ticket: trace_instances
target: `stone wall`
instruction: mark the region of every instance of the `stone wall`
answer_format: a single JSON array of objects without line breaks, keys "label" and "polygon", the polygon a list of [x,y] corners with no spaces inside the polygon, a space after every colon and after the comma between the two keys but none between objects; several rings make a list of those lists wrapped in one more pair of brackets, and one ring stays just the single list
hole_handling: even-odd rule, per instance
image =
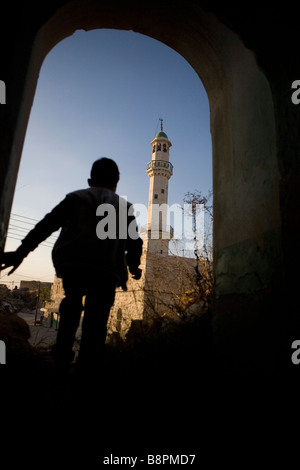
[{"label": "stone wall", "polygon": [[143,320],[150,321],[165,317],[172,318],[182,315],[187,308],[198,300],[195,277],[196,277],[195,270],[196,260],[191,258],[186,258],[175,256],[149,253],[144,251],[141,260],[141,267],[143,271],[142,277],[139,281],[133,280],[129,273],[129,279],[127,285],[127,291],[122,291],[121,287],[116,290],[115,301],[113,305],[108,323],[108,335],[119,334],[122,339],[125,339],[133,321],[138,320]]},{"label": "stone wall", "polygon": [[64,296],[64,292],[61,278],[59,278],[55,275],[51,290],[51,297],[50,301],[46,301],[45,304],[43,311],[44,310],[47,316],[48,313],[58,313],[60,304]]}]

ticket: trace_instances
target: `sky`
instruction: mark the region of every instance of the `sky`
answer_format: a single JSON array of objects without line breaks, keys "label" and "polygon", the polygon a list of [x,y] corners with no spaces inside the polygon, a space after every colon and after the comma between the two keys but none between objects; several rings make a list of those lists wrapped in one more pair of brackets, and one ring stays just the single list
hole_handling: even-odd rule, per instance
[{"label": "sky", "polygon": [[[86,32],[81,29],[56,45],[49,53],[42,64],[23,149],[5,251],[15,250],[27,232],[71,191],[86,188],[91,166],[95,160],[104,156],[114,159],[119,166],[120,176],[117,192],[133,203],[148,205],[149,178],[145,167],[152,157],[150,143],[160,129],[159,118],[163,118],[163,129],[172,143],[170,151],[170,160],[174,167],[173,175],[169,183],[169,205],[176,204],[182,205],[186,192],[198,190],[205,195],[212,189],[212,157],[208,97],[196,72],[182,56],[161,42],[137,33],[126,31],[100,29]],[[27,257],[13,275],[7,276],[8,269],[2,272],[0,282],[9,282],[11,287],[18,284],[21,279],[29,280],[33,279],[52,282],[55,274],[51,259],[51,248],[57,236],[57,232]]]}]

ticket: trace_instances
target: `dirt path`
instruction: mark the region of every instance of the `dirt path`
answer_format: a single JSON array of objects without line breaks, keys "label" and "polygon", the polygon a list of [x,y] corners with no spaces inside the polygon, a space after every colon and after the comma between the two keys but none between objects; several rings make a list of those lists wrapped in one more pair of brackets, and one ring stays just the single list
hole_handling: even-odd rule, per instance
[{"label": "dirt path", "polygon": [[[22,318],[26,321],[29,326],[31,334],[29,341],[30,344],[36,347],[40,347],[45,348],[52,345],[56,341],[57,329],[53,328],[46,327],[38,323],[34,326],[35,318],[35,313],[18,312],[18,316]],[[38,318],[39,320],[39,315]]]}]

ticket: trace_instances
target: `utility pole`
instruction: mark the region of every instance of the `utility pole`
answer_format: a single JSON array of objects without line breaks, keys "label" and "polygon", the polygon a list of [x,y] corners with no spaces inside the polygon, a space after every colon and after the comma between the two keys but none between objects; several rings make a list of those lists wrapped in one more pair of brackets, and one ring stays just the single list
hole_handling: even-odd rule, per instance
[{"label": "utility pole", "polygon": [[36,326],[37,320],[37,314],[39,305],[40,293],[40,286],[41,284],[39,280],[38,289],[38,290],[36,302],[35,317],[34,322],[34,326]]}]

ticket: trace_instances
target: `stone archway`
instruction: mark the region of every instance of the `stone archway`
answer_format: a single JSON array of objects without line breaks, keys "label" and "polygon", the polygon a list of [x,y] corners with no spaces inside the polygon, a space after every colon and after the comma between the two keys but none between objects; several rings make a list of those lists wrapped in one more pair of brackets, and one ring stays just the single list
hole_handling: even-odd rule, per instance
[{"label": "stone archway", "polygon": [[174,2],[169,9],[166,4],[155,0],[146,6],[142,2],[116,1],[76,0],[68,3],[39,23],[40,27],[31,42],[29,61],[23,60],[20,69],[24,75],[24,82],[15,84],[22,92],[22,101],[16,112],[17,120],[10,134],[11,140],[6,147],[5,175],[0,210],[2,217],[2,240],[5,235],[24,137],[41,64],[49,51],[60,41],[78,29],[112,28],[136,31],[161,41],[174,49],[188,61],[200,77],[207,92],[210,105],[213,158],[214,221],[214,256],[216,291],[215,327],[216,337],[223,347],[228,338],[228,332],[237,325],[244,330],[257,324],[259,311],[254,307],[241,318],[239,313],[244,306],[241,296],[258,298],[259,304],[266,308],[264,292],[270,289],[279,273],[280,243],[279,175],[277,166],[276,133],[272,96],[269,83],[257,64],[254,55],[231,30],[220,22],[214,14],[205,12],[194,4],[184,1]]}]

